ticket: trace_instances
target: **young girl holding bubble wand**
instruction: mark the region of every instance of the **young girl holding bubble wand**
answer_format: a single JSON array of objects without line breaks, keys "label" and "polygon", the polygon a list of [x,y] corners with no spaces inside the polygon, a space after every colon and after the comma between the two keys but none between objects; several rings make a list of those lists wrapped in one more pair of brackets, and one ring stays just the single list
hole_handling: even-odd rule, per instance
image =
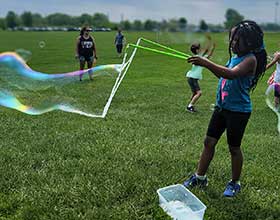
[{"label": "young girl holding bubble wand", "polygon": [[[192,113],[196,112],[194,105],[202,95],[202,92],[199,85],[198,81],[202,79],[202,71],[203,67],[196,65],[193,64],[191,70],[186,73],[187,80],[192,92],[190,103],[186,106],[186,110]],[[211,50],[209,52],[210,45],[209,43],[204,51],[203,51],[199,43],[193,43],[190,49],[193,55],[196,55],[208,58],[209,59],[212,55],[215,48],[215,42],[212,46]],[[208,36],[207,38],[210,43],[211,38]]]},{"label": "young girl holding bubble wand", "polygon": [[274,71],[268,81],[269,86],[270,85],[274,84],[274,104],[276,109],[278,110],[279,108],[280,89],[280,52],[276,52],[273,57],[270,63],[268,65],[267,63],[266,70],[267,70],[273,66],[275,64],[276,64],[276,68],[275,73]]},{"label": "young girl holding bubble wand", "polygon": [[[204,147],[198,165],[197,172],[184,182],[184,186],[189,188],[197,186],[207,186],[208,183],[206,173],[215,152],[215,147],[222,134],[226,129],[227,140],[231,157],[231,162],[232,178],[227,184],[223,195],[227,197],[233,197],[241,190],[240,179],[243,161],[243,155],[241,149],[241,141],[252,110],[250,97],[250,93],[256,86],[259,80],[263,75],[265,71],[267,62],[267,56],[263,42],[263,33],[260,27],[253,21],[247,20],[241,22],[232,28],[229,33],[229,51],[230,59],[225,67],[217,64],[203,57],[195,56],[188,58],[188,62],[197,65],[203,66],[210,70],[213,74],[219,78],[219,82],[217,92],[216,106],[209,124],[206,137],[204,141]],[[231,51],[235,54],[232,58]]]}]

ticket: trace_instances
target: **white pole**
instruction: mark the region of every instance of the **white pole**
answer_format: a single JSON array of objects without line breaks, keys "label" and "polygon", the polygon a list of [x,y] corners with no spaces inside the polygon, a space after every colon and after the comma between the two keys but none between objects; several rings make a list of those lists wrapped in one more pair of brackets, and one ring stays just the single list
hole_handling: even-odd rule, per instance
[{"label": "white pole", "polygon": [[[125,64],[125,61],[127,54],[124,55],[123,63],[124,69],[124,71],[121,75],[120,73],[116,81],[114,86],[113,87],[109,98],[104,108],[103,113],[101,117],[104,118],[106,117],[108,111],[111,104],[113,98],[117,90],[126,74],[135,55],[137,50],[137,48],[135,48],[131,56],[127,62]],[[139,45],[141,40],[141,38],[140,37],[137,41],[136,45]],[[121,73],[123,71],[122,69]]]}]

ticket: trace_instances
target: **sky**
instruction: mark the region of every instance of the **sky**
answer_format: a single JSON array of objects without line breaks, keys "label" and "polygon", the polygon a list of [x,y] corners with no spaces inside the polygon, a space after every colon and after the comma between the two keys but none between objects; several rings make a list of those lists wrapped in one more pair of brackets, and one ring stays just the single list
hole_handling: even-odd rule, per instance
[{"label": "sky", "polygon": [[81,15],[83,13],[87,13],[92,15],[98,11],[107,15],[111,21],[119,22],[123,19],[132,21],[138,19],[143,21],[149,19],[160,21],[166,19],[185,17],[190,24],[199,24],[200,20],[204,19],[207,23],[216,24],[223,24],[225,20],[225,13],[228,8],[232,8],[236,10],[247,19],[252,19],[259,23],[275,22],[280,23],[280,5],[277,4],[278,0],[0,0],[0,17],[5,17],[10,9],[11,10],[18,14],[28,11],[39,13],[44,16],[54,13],[59,12],[75,16]]}]

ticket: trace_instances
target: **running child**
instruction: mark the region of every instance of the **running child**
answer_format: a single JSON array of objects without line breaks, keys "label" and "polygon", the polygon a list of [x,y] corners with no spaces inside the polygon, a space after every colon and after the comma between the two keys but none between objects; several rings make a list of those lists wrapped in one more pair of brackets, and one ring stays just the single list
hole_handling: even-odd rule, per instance
[{"label": "running child", "polygon": [[[190,102],[186,107],[186,110],[192,113],[196,111],[194,107],[195,104],[198,100],[202,94],[202,92],[200,88],[199,83],[198,81],[202,79],[202,73],[203,67],[201,66],[195,65],[193,64],[191,70],[187,72],[186,76],[187,78],[187,80],[192,92],[192,94]],[[198,56],[209,58],[211,57],[215,48],[215,44],[213,44],[213,46],[211,50],[209,51],[209,44],[208,46],[203,52],[199,43],[195,43],[191,45],[190,49],[193,55]]]}]

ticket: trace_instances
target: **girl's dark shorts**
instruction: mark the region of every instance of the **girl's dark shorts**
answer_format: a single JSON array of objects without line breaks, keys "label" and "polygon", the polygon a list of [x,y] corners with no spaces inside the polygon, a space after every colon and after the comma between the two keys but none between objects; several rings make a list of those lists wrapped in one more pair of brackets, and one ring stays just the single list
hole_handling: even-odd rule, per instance
[{"label": "girl's dark shorts", "polygon": [[85,56],[81,55],[80,57],[79,55],[79,59],[80,61],[93,62],[94,58],[93,56]]},{"label": "girl's dark shorts", "polygon": [[279,98],[280,96],[280,85],[279,84],[275,84],[274,87],[274,96]]},{"label": "girl's dark shorts", "polygon": [[194,78],[189,77],[187,78],[188,84],[189,84],[192,91],[194,93],[200,90],[200,85],[199,87],[198,79],[194,79]]},{"label": "girl's dark shorts", "polygon": [[235,112],[228,110],[220,108],[216,106],[209,123],[207,132],[207,136],[212,137],[218,140],[226,129],[227,141],[229,146],[234,147],[240,147],[244,132],[247,124],[250,117],[251,113],[239,112]]}]

